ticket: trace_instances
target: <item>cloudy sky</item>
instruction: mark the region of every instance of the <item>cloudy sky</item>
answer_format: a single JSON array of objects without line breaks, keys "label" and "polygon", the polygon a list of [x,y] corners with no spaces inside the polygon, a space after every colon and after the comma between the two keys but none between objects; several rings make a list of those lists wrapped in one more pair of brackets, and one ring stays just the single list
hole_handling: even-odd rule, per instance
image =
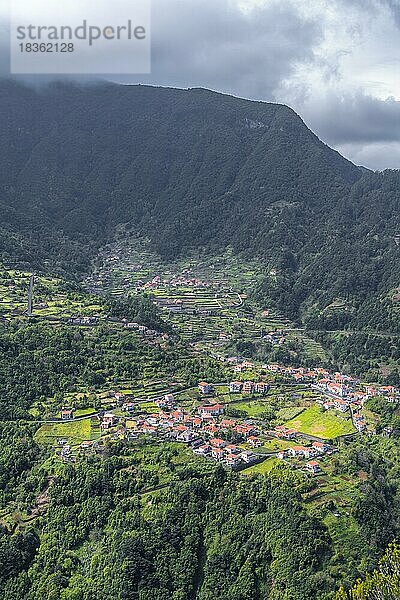
[{"label": "cloudy sky", "polygon": [[400,0],[153,0],[152,19],[152,73],[148,76],[113,78],[114,80],[186,87],[202,86],[248,98],[286,103],[293,107],[322,139],[356,163],[375,169],[400,168]]}]

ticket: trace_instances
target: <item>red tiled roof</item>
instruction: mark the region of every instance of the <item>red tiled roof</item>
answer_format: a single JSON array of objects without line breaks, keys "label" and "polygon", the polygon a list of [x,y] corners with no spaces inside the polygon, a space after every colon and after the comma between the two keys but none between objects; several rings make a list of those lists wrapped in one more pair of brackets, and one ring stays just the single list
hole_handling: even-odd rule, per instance
[{"label": "red tiled roof", "polygon": [[223,439],[219,438],[214,438],[210,440],[210,444],[213,445],[218,445],[225,444],[225,441]]},{"label": "red tiled roof", "polygon": [[183,432],[187,430],[188,428],[186,426],[182,425],[178,425],[173,428],[175,431],[179,431]]},{"label": "red tiled roof", "polygon": [[212,412],[220,411],[223,407],[223,405],[219,404],[214,404],[216,405],[205,406],[201,406],[199,407],[199,411]]}]

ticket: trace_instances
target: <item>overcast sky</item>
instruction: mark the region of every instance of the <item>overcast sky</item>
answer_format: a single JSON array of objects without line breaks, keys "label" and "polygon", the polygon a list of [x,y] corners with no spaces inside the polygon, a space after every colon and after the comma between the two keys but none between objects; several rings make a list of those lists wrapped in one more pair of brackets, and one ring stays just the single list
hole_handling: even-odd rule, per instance
[{"label": "overcast sky", "polygon": [[[285,103],[293,107],[322,139],[356,163],[375,169],[400,168],[400,0],[153,0],[152,37],[152,72],[150,76],[111,78],[115,80],[185,87],[202,86],[248,98]],[[114,3],[110,0],[110,14]]]}]

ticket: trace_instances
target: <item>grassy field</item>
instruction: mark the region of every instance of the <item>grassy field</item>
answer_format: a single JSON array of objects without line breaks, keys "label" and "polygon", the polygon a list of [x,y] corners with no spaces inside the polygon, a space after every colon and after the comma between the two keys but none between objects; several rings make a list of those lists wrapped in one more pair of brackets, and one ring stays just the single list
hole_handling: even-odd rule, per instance
[{"label": "grassy field", "polygon": [[280,419],[284,420],[284,421],[293,419],[299,415],[300,413],[304,411],[304,407],[294,406],[290,406],[292,407],[285,407],[279,410],[277,414],[277,418]]},{"label": "grassy field", "polygon": [[302,433],[312,435],[326,439],[333,439],[342,435],[354,433],[355,430],[349,417],[340,415],[332,411],[328,411],[322,412],[318,404],[308,408],[296,417],[285,423],[286,426]]},{"label": "grassy field", "polygon": [[89,407],[89,408],[76,409],[75,413],[75,417],[79,417],[86,416],[90,415],[97,414],[94,408],[93,407]]},{"label": "grassy field", "polygon": [[282,450],[285,450],[298,444],[298,442],[292,442],[288,440],[274,438],[266,441],[264,445],[257,450],[262,450],[266,449],[267,451],[274,452],[278,452]]},{"label": "grassy field", "polygon": [[260,474],[266,474],[270,472],[273,468],[276,465],[280,462],[279,459],[269,458],[262,462],[247,468],[240,472],[246,475],[251,475],[255,473]]},{"label": "grassy field", "polygon": [[40,429],[36,432],[35,437],[38,444],[47,446],[56,444],[58,438],[63,439],[67,439],[70,445],[75,446],[87,440],[96,439],[100,434],[94,431],[93,430],[90,419],[85,419],[78,421],[74,421],[63,423],[48,423],[40,427]]},{"label": "grassy field", "polygon": [[241,402],[232,404],[232,408],[243,411],[247,413],[249,417],[257,417],[261,415],[265,410],[268,405],[269,404],[265,401],[254,400],[256,401],[245,402]]}]

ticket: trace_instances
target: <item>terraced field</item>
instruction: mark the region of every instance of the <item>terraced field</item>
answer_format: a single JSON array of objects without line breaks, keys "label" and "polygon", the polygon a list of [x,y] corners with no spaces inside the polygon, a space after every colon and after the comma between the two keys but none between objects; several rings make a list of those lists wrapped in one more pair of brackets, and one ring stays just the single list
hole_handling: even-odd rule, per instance
[{"label": "terraced field", "polygon": [[[33,299],[33,316],[53,319],[67,318],[76,315],[85,316],[102,315],[103,309],[95,297],[70,290],[68,285],[60,279],[39,276],[35,276]],[[21,316],[27,311],[29,284],[31,273],[0,268],[0,314],[7,318],[17,315]]]},{"label": "terraced field", "polygon": [[303,330],[296,329],[290,321],[269,307],[256,306],[251,299],[252,290],[264,278],[266,267],[259,262],[241,260],[229,249],[217,256],[199,252],[167,264],[162,262],[158,256],[150,251],[147,240],[121,240],[103,249],[94,264],[92,274],[87,281],[87,288],[102,293],[106,292],[117,296],[142,292],[150,294],[163,312],[164,317],[185,341],[195,344],[199,352],[224,356],[230,355],[238,341],[240,346],[247,343],[263,347],[263,338],[271,332],[281,332],[286,341],[302,348],[307,357],[316,361],[325,361],[329,358],[321,345],[308,336]]}]

